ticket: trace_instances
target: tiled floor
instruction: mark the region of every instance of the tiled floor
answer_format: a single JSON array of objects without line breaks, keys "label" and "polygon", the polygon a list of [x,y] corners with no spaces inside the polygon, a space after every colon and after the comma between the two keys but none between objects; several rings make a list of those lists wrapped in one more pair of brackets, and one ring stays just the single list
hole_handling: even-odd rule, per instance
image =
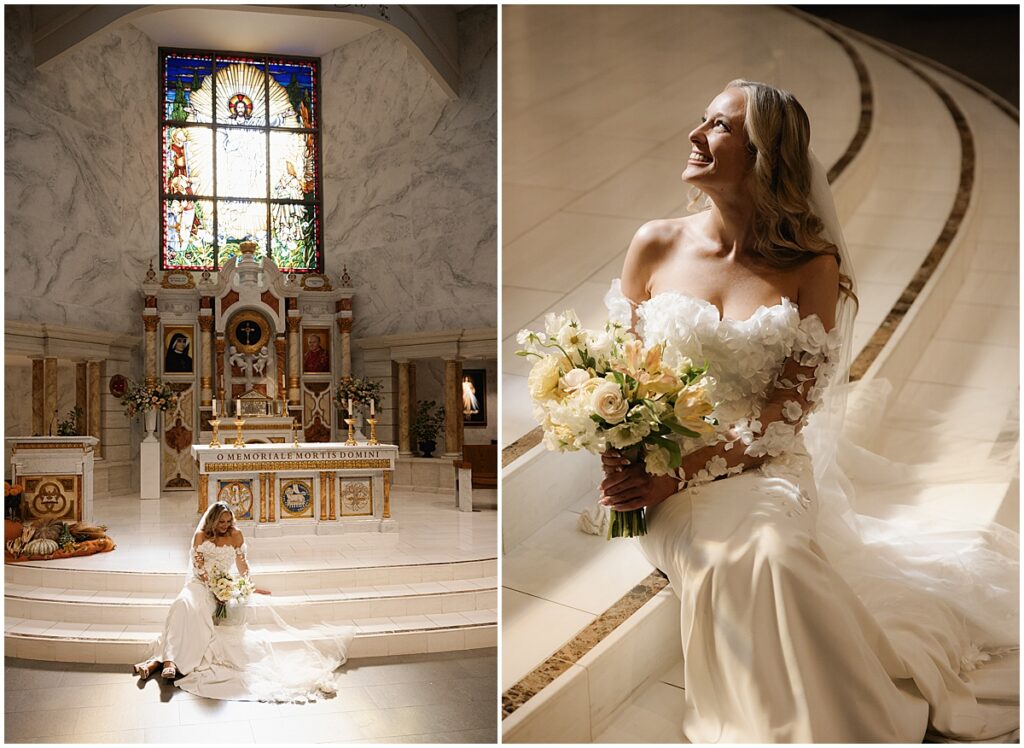
[{"label": "tiled floor", "polygon": [[301,743],[334,742],[409,743],[496,743],[497,695],[496,650],[487,649],[464,652],[363,659],[344,667],[341,689],[334,698],[310,704],[270,704],[202,699],[163,683],[158,677],[141,683],[122,667],[38,662],[5,658],[5,743]]}]

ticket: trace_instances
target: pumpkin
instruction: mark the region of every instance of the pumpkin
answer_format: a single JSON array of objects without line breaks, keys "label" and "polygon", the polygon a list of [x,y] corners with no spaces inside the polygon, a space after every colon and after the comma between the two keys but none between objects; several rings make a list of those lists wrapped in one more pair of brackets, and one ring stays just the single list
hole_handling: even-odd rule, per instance
[{"label": "pumpkin", "polygon": [[24,553],[28,555],[34,555],[45,556],[56,552],[59,548],[58,543],[54,540],[41,538],[37,538],[29,542],[24,548]]},{"label": "pumpkin", "polygon": [[40,521],[36,523],[36,531],[35,536],[38,538],[43,538],[56,541],[59,540],[63,523],[58,520],[50,520],[48,521]]},{"label": "pumpkin", "polygon": [[22,528],[22,523],[18,521],[17,520],[5,520],[5,543],[21,536]]}]

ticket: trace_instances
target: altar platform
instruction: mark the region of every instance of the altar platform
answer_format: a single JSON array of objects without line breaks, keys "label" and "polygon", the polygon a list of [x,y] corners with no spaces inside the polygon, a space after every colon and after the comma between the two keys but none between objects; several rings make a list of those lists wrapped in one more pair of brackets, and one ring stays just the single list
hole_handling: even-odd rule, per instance
[{"label": "altar platform", "polygon": [[[256,583],[273,591],[275,604],[284,606],[300,620],[350,623],[358,630],[349,655],[356,658],[496,647],[497,611],[497,511],[459,512],[452,498],[396,487],[392,493],[401,508],[399,530],[395,532],[246,538],[250,566]],[[118,549],[92,556],[5,566],[5,644],[7,656],[67,662],[128,663],[142,659],[160,630],[170,604],[183,584],[190,540],[198,519],[195,493],[164,493],[159,500],[141,501],[137,494],[95,499],[95,522],[105,524]]]}]

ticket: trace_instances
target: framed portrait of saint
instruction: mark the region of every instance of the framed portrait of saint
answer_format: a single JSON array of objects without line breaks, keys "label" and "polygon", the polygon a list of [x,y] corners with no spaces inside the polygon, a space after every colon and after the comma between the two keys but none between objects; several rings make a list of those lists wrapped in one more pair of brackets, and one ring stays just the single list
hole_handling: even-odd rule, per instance
[{"label": "framed portrait of saint", "polygon": [[461,382],[464,426],[469,427],[484,427],[487,423],[487,412],[486,369],[463,369]]},{"label": "framed portrait of saint", "polygon": [[330,373],[330,328],[304,328],[302,335],[302,347],[303,373]]},{"label": "framed portrait of saint", "polygon": [[165,374],[194,374],[193,344],[194,334],[192,326],[166,326],[163,332],[164,363],[163,370]]}]

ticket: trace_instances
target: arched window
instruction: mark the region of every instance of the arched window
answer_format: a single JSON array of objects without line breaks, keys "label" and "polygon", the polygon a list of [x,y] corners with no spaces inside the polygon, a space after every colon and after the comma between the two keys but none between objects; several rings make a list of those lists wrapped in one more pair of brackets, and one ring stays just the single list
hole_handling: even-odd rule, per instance
[{"label": "arched window", "polygon": [[161,48],[159,54],[161,75],[160,116],[161,126],[161,269],[215,270],[236,253],[242,240],[258,244],[257,258],[269,255],[281,268],[302,272],[323,272],[320,154],[319,61],[315,59]]}]

